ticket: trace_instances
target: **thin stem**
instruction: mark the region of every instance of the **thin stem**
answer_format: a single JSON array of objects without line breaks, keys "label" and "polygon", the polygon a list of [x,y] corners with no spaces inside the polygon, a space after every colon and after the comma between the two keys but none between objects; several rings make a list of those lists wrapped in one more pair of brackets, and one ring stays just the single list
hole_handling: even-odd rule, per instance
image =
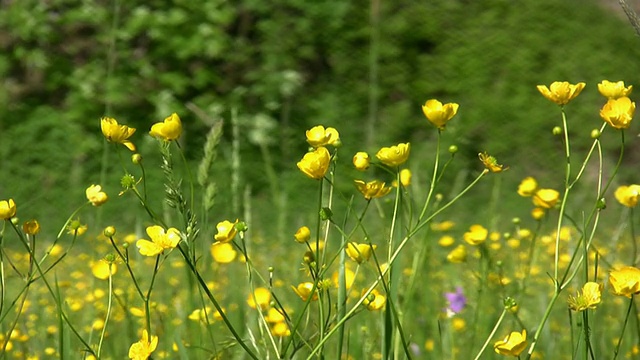
[{"label": "thin stem", "polygon": [[633,306],[634,300],[634,295],[632,294],[630,298],[629,304],[621,332],[617,343],[616,348],[614,352],[614,356],[613,360],[615,360],[617,357],[619,353],[620,347],[622,343],[623,338],[627,323],[628,323],[630,313]]},{"label": "thin stem", "polygon": [[484,343],[482,347],[474,359],[474,360],[478,360],[481,356],[492,339],[497,331],[506,314],[507,310],[508,309],[504,308],[500,316],[491,332]]}]

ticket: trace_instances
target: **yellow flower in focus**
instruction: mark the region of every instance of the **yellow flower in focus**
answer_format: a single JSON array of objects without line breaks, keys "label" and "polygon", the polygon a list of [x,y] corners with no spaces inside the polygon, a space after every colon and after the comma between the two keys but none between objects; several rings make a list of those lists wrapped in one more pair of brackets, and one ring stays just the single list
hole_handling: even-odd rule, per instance
[{"label": "yellow flower in focus", "polygon": [[180,232],[174,228],[169,228],[165,233],[165,229],[157,225],[146,227],[146,232],[151,239],[151,241],[145,239],[141,239],[136,242],[136,246],[141,254],[147,256],[155,256],[160,254],[165,250],[172,249],[177,246],[181,239]]},{"label": "yellow flower in focus", "polygon": [[[373,289],[365,298],[362,303],[368,310],[373,311],[379,310],[385,307],[386,301],[386,297],[378,292],[376,289]],[[363,290],[362,295],[366,294],[366,290]]]},{"label": "yellow flower in focus", "polygon": [[324,126],[318,125],[306,131],[306,135],[307,141],[311,146],[315,148],[323,146],[329,145],[338,146],[340,141],[338,132],[335,128],[329,127],[325,128]]},{"label": "yellow flower in focus", "polygon": [[6,220],[10,220],[11,218],[15,216],[17,210],[16,205],[13,199],[8,199],[10,200],[4,200],[0,201],[0,219]]},{"label": "yellow flower in focus", "polygon": [[40,225],[38,221],[34,219],[33,220],[29,220],[24,223],[23,226],[23,230],[25,234],[30,235],[35,235],[39,233],[40,231]]},{"label": "yellow flower in focus", "polygon": [[482,162],[486,169],[493,173],[498,173],[508,169],[508,167],[503,167],[503,165],[499,164],[498,163],[496,158],[492,156],[488,155],[488,153],[487,152],[483,152],[478,154],[480,161]]},{"label": "yellow flower in focus", "polygon": [[354,180],[354,183],[359,192],[364,196],[366,200],[370,200],[374,198],[378,198],[382,197],[386,195],[391,191],[391,187],[385,187],[385,183],[377,180],[365,183],[364,181],[360,180]]},{"label": "yellow flower in focus", "polygon": [[487,238],[488,234],[488,230],[482,226],[477,224],[471,226],[469,231],[464,234],[463,238],[468,244],[473,245],[478,245],[483,243]]},{"label": "yellow flower in focus", "polygon": [[90,203],[94,206],[99,206],[105,203],[109,199],[106,193],[102,191],[101,185],[92,185],[87,188],[85,192],[86,196]]},{"label": "yellow flower in focus", "polygon": [[367,152],[357,152],[354,156],[352,161],[355,168],[360,171],[364,171],[365,170],[369,167],[370,163],[370,158]]},{"label": "yellow flower in focus", "polygon": [[240,221],[237,219],[233,223],[227,220],[220,222],[216,225],[217,233],[214,235],[214,239],[219,242],[229,242],[233,240],[237,233],[236,225]]},{"label": "yellow flower in focus", "polygon": [[217,263],[224,264],[230,263],[235,259],[237,255],[236,251],[230,243],[214,242],[211,246],[210,251],[213,258]]},{"label": "yellow flower in focus", "polygon": [[259,287],[254,289],[254,293],[248,295],[247,300],[248,305],[252,308],[256,310],[256,302],[261,310],[266,310],[269,306],[271,299],[271,291],[268,289],[263,287]]},{"label": "yellow flower in focus", "polygon": [[456,114],[460,105],[456,103],[448,103],[443,105],[440,101],[433,99],[427,101],[422,107],[423,112],[429,121],[439,129],[443,130],[445,127],[447,122],[453,118]]},{"label": "yellow flower in focus", "polygon": [[179,138],[182,132],[182,125],[180,117],[176,113],[172,113],[169,117],[165,118],[163,122],[159,122],[152,125],[150,132],[151,136],[167,141],[175,140]]},{"label": "yellow flower in focus", "polygon": [[158,336],[149,336],[146,329],[143,330],[141,339],[137,342],[132,344],[129,350],[128,355],[130,359],[135,360],[144,360],[148,359],[155,350],[157,346],[158,342]]},{"label": "yellow flower in focus", "polygon": [[546,209],[549,209],[554,207],[558,201],[560,195],[558,191],[551,189],[540,189],[536,191],[533,197],[533,204],[538,207]]},{"label": "yellow flower in focus", "polygon": [[526,336],[526,330],[523,329],[521,333],[517,332],[513,332],[509,335],[503,340],[498,341],[494,343],[494,348],[495,352],[501,355],[513,356],[515,357],[520,355],[525,349],[527,345]]},{"label": "yellow flower in focus", "polygon": [[300,162],[297,163],[297,167],[306,175],[311,178],[318,180],[323,178],[328,170],[331,158],[328,150],[324,147],[318,147],[314,151],[306,153]]},{"label": "yellow flower in focus", "polygon": [[521,196],[526,197],[530,197],[534,195],[538,188],[538,185],[536,180],[532,177],[526,177],[526,178],[522,180],[518,187],[517,193]]},{"label": "yellow flower in focus", "polygon": [[377,152],[376,157],[384,164],[391,167],[395,167],[400,165],[404,163],[408,159],[410,152],[410,143],[401,143],[395,146],[387,147],[383,147]]},{"label": "yellow flower in focus", "polygon": [[305,283],[300,283],[297,287],[291,286],[295,293],[304,301],[307,301],[311,296],[311,300],[314,301],[318,299],[317,288],[313,291],[314,285],[314,284],[310,282],[303,282]]},{"label": "yellow flower in focus", "polygon": [[616,99],[622,97],[627,97],[632,91],[632,85],[625,87],[624,81],[611,82],[607,80],[603,80],[602,82],[597,85],[599,91],[601,95],[610,99]]},{"label": "yellow flower in focus", "polygon": [[629,297],[634,294],[640,292],[640,269],[635,267],[627,266],[619,269],[611,271],[609,275],[609,282],[612,288],[613,294]]},{"label": "yellow flower in focus", "polygon": [[96,262],[90,262],[90,266],[92,274],[98,279],[105,280],[109,278],[110,274],[112,275],[116,274],[117,270],[116,264],[101,260]]},{"label": "yellow flower in focus", "polygon": [[571,310],[576,311],[583,311],[587,309],[595,309],[597,305],[601,302],[601,293],[603,288],[603,284],[599,284],[594,282],[588,282],[583,285],[582,292],[580,294],[580,290],[575,297],[570,295],[569,295],[568,299],[568,303]]},{"label": "yellow flower in focus", "polygon": [[109,142],[120,143],[124,145],[131,151],[135,151],[136,149],[135,145],[131,141],[127,140],[134,134],[136,130],[135,128],[131,128],[125,125],[119,125],[115,119],[107,117],[103,117],[101,120],[101,129],[103,134]]},{"label": "yellow flower in focus", "polygon": [[604,105],[600,111],[600,115],[602,119],[615,129],[625,129],[629,128],[631,122],[636,108],[635,103],[631,101],[628,97],[623,97],[616,99],[611,99]]},{"label": "yellow flower in focus", "polygon": [[447,260],[452,263],[461,263],[466,261],[467,257],[467,250],[465,246],[461,244],[460,244],[450,252],[447,256]]},{"label": "yellow flower in focus", "polygon": [[299,243],[303,243],[307,242],[310,238],[311,235],[310,230],[307,226],[301,226],[296,232],[294,236],[295,240]]},{"label": "yellow flower in focus", "polygon": [[568,103],[580,94],[580,93],[586,85],[583,81],[575,85],[568,82],[558,82],[556,81],[551,84],[549,88],[544,85],[538,85],[537,88],[542,95],[549,100],[559,105],[564,105]]},{"label": "yellow flower in focus", "polygon": [[619,203],[627,207],[635,207],[638,203],[640,195],[640,185],[633,184],[628,186],[621,186],[617,188],[614,194]]},{"label": "yellow flower in focus", "polygon": [[369,260],[373,252],[377,247],[376,245],[364,244],[359,244],[355,242],[350,242],[345,249],[347,255],[354,261],[360,264]]}]

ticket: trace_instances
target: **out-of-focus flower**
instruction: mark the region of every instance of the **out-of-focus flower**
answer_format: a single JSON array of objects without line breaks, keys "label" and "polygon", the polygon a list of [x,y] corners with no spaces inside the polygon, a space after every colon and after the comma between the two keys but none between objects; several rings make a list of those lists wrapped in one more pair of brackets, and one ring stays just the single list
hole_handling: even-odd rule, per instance
[{"label": "out-of-focus flower", "polygon": [[269,323],[274,323],[283,322],[286,320],[285,316],[277,309],[272,307],[270,308],[269,308],[266,315],[265,316],[265,320]]},{"label": "out-of-focus flower", "polygon": [[10,200],[4,200],[0,201],[0,219],[7,220],[8,220],[15,216],[17,210],[16,205],[13,199],[8,199]]},{"label": "out-of-focus flower", "polygon": [[35,235],[39,233],[40,231],[40,225],[38,221],[34,219],[24,222],[23,226],[23,230],[25,234],[30,235]]},{"label": "out-of-focus flower", "polygon": [[391,187],[386,187],[384,182],[376,180],[366,183],[361,180],[354,180],[354,183],[359,192],[368,200],[375,198],[379,198],[386,195],[391,191]]},{"label": "out-of-focus flower", "polygon": [[540,220],[544,217],[545,213],[545,211],[544,209],[539,207],[532,208],[531,215],[534,220]]},{"label": "out-of-focus flower", "polygon": [[508,167],[504,167],[503,165],[499,164],[498,163],[496,158],[492,156],[488,155],[488,153],[487,152],[483,152],[478,154],[480,161],[482,162],[486,169],[493,173],[498,173],[508,169]]},{"label": "out-of-focus flower", "polygon": [[130,359],[135,360],[147,360],[150,356],[155,350],[158,344],[158,336],[149,336],[146,329],[143,330],[141,339],[137,342],[132,344],[129,350],[128,355]]},{"label": "out-of-focus flower", "polygon": [[460,244],[450,252],[447,256],[447,260],[452,263],[461,263],[466,261],[467,257],[467,251],[466,247],[462,244]]},{"label": "out-of-focus flower", "polygon": [[68,230],[68,234],[72,235],[76,235],[79,236],[84,234],[87,230],[87,225],[83,224],[77,219],[75,220],[70,221],[67,227]]},{"label": "out-of-focus flower", "polygon": [[429,121],[439,129],[444,129],[448,121],[452,119],[456,114],[460,105],[456,103],[448,103],[443,105],[440,101],[433,99],[427,101],[422,107],[423,112]]},{"label": "out-of-focus flower", "polygon": [[217,233],[214,235],[214,239],[219,242],[229,242],[233,240],[237,233],[236,225],[239,221],[238,218],[235,222],[231,222],[227,220],[220,222],[216,225]]},{"label": "out-of-focus flower", "polygon": [[454,244],[455,243],[455,239],[452,236],[448,235],[444,235],[439,239],[438,244],[443,247],[448,247]]},{"label": "out-of-focus flower", "polygon": [[527,345],[526,334],[526,330],[523,329],[521,333],[517,332],[513,332],[503,339],[494,343],[494,348],[495,352],[502,355],[513,356],[519,356],[526,347]]},{"label": "out-of-focus flower", "polygon": [[468,244],[473,245],[478,245],[483,243],[487,238],[488,234],[488,230],[481,225],[475,224],[470,227],[469,231],[464,234],[463,238]]},{"label": "out-of-focus flower", "polygon": [[617,99],[611,99],[604,105],[600,111],[601,118],[611,126],[617,129],[625,129],[629,128],[631,122],[635,112],[636,104],[627,97],[622,97]]},{"label": "out-of-focus flower", "polygon": [[[373,289],[367,296],[363,301],[363,305],[370,311],[374,311],[382,309],[386,303],[386,297],[378,292],[376,289]],[[363,290],[362,295],[366,294],[366,290]]]},{"label": "out-of-focus flower", "polygon": [[538,189],[533,196],[533,204],[538,207],[542,208],[549,209],[554,207],[558,201],[560,195],[558,191],[551,189]]},{"label": "out-of-focus flower", "polygon": [[[348,291],[354,283],[356,274],[348,267],[349,266],[345,267],[345,286]],[[340,280],[338,271],[336,271],[332,276],[332,280],[334,284],[334,285],[337,289],[339,286],[339,280]]]},{"label": "out-of-focus flower", "polygon": [[325,128],[323,125],[318,125],[306,131],[306,135],[307,141],[311,146],[315,148],[328,145],[332,145],[334,146],[338,145],[340,141],[338,132],[335,128],[329,127]]},{"label": "out-of-focus flower", "polygon": [[526,177],[526,178],[522,180],[518,187],[517,191],[519,195],[525,197],[529,197],[534,195],[538,188],[538,185],[536,180],[532,177]]},{"label": "out-of-focus flower", "polygon": [[87,188],[85,192],[86,196],[90,203],[94,206],[99,206],[105,203],[109,199],[106,193],[102,191],[101,185],[92,185]]},{"label": "out-of-focus flower", "polygon": [[356,169],[360,171],[364,171],[365,170],[369,167],[370,163],[370,158],[367,152],[358,152],[354,155],[353,160],[353,164]]},{"label": "out-of-focus flower", "polygon": [[230,243],[220,242],[214,242],[211,246],[210,251],[213,258],[217,263],[224,264],[231,263],[237,256],[237,252]]},{"label": "out-of-focus flower", "polygon": [[611,82],[607,80],[603,80],[602,82],[597,85],[599,91],[601,95],[610,99],[616,99],[622,97],[627,97],[632,91],[632,85],[625,87],[624,81]]},{"label": "out-of-focus flower", "polygon": [[310,229],[306,226],[301,226],[296,232],[294,236],[295,240],[299,243],[303,243],[307,242],[310,238],[311,234]]},{"label": "out-of-focus flower", "polygon": [[149,256],[155,256],[160,254],[165,250],[172,249],[177,246],[181,239],[180,232],[174,228],[169,228],[166,232],[163,227],[156,225],[146,227],[146,232],[152,241],[141,239],[136,242],[136,245],[142,255]]},{"label": "out-of-focus flower", "polygon": [[456,314],[460,313],[466,306],[467,300],[464,294],[462,287],[458,286],[455,292],[446,292],[444,295],[447,301],[447,313]]},{"label": "out-of-focus flower", "polygon": [[284,322],[277,322],[272,326],[271,331],[272,334],[277,337],[286,337],[291,335],[291,332],[288,325]]},{"label": "out-of-focus flower", "polygon": [[331,158],[328,150],[324,147],[318,147],[313,151],[309,152],[297,163],[297,167],[306,175],[311,178],[318,180],[323,178],[328,170]]},{"label": "out-of-focus flower", "polygon": [[169,117],[165,118],[163,122],[159,122],[152,125],[150,132],[151,136],[167,141],[171,141],[175,140],[179,138],[182,132],[182,125],[180,117],[176,113],[172,113]]},{"label": "out-of-focus flower", "polygon": [[410,170],[408,169],[402,169],[400,172],[400,182],[403,186],[404,187],[408,187],[411,183],[412,174]]},{"label": "out-of-focus flower", "polygon": [[410,152],[410,143],[401,143],[395,146],[387,147],[383,147],[377,152],[376,157],[384,164],[391,167],[395,167],[400,165],[404,163],[408,159]]},{"label": "out-of-focus flower", "polygon": [[101,260],[96,262],[91,262],[90,265],[91,271],[94,276],[99,279],[104,280],[108,279],[110,275],[116,274],[117,268],[115,263],[111,263]]},{"label": "out-of-focus flower", "polygon": [[616,270],[611,271],[609,275],[609,281],[614,294],[629,297],[634,294],[640,292],[640,269],[635,267],[627,266]]},{"label": "out-of-focus flower", "polygon": [[569,295],[568,299],[568,303],[571,310],[576,311],[583,311],[587,309],[595,309],[597,305],[601,302],[601,293],[603,288],[603,284],[599,284],[595,282],[588,282],[583,285],[582,292],[578,291],[576,297]]},{"label": "out-of-focus flower", "polygon": [[259,287],[255,289],[253,294],[249,294],[247,298],[247,302],[250,307],[254,309],[256,308],[256,303],[260,308],[262,310],[266,310],[269,306],[271,299],[271,291],[268,289],[263,287]]},{"label": "out-of-focus flower", "polygon": [[619,203],[627,207],[635,207],[638,203],[640,195],[640,185],[633,184],[628,186],[621,186],[617,188],[614,194]]},{"label": "out-of-focus flower", "polygon": [[311,296],[311,300],[314,301],[318,299],[317,288],[313,291],[314,285],[314,284],[310,282],[302,282],[304,283],[300,283],[297,287],[293,286],[291,286],[295,293],[304,301],[307,301]]},{"label": "out-of-focus flower", "polygon": [[349,242],[345,250],[347,255],[354,261],[360,264],[369,260],[371,256],[373,251],[377,248],[377,245],[364,244],[359,244],[355,242]]},{"label": "out-of-focus flower", "polygon": [[432,231],[447,231],[451,229],[455,226],[455,222],[454,222],[450,220],[448,220],[438,223],[432,223],[430,227]]},{"label": "out-of-focus flower", "polygon": [[555,81],[549,87],[549,88],[545,85],[538,85],[537,88],[542,95],[549,100],[559,105],[564,105],[568,103],[580,94],[580,93],[586,85],[583,81],[575,85],[568,82],[559,82]]},{"label": "out-of-focus flower", "polygon": [[135,133],[136,129],[129,127],[125,125],[120,125],[114,118],[104,117],[101,120],[101,128],[102,132],[105,137],[109,142],[120,143],[124,145],[131,151],[135,151],[136,149],[134,144],[128,139]]}]

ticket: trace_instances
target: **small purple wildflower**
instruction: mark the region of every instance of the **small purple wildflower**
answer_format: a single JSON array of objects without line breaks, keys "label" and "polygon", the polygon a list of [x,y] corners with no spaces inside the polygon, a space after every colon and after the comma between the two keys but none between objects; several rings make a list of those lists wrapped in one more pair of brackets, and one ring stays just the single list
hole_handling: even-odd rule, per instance
[{"label": "small purple wildflower", "polygon": [[467,300],[464,295],[462,287],[456,287],[456,292],[450,293],[445,293],[445,297],[448,303],[447,312],[452,312],[453,314],[457,314],[461,312],[465,308]]}]

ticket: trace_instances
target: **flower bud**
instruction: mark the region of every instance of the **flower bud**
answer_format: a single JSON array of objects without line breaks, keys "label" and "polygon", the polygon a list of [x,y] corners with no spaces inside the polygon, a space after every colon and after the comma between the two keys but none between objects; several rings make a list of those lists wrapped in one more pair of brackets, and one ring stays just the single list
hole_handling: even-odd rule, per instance
[{"label": "flower bud", "polygon": [[111,253],[108,253],[110,254],[105,255],[104,260],[109,263],[114,263],[116,261],[116,257],[115,254]]},{"label": "flower bud", "polygon": [[116,231],[115,227],[111,226],[109,226],[105,228],[103,232],[106,237],[110,238],[114,236],[116,232]]},{"label": "flower bud", "polygon": [[455,145],[450,145],[448,149],[449,153],[454,154],[458,152],[458,147]]},{"label": "flower bud", "polygon": [[512,219],[512,223],[516,225],[521,223],[519,222],[521,221],[519,217],[515,217],[513,218]]},{"label": "flower bud", "polygon": [[369,155],[365,152],[358,152],[354,155],[353,160],[353,164],[356,169],[360,171],[364,171],[368,168],[370,164],[370,160]]},{"label": "flower bud", "polygon": [[295,240],[299,243],[303,243],[307,242],[310,238],[311,235],[310,230],[307,226],[301,226],[297,231],[294,236]]},{"label": "flower bud", "polygon": [[606,209],[606,202],[605,198],[602,198],[598,200],[597,205],[596,204],[597,209],[601,210]]},{"label": "flower bud", "polygon": [[14,218],[13,216],[10,220],[12,224],[17,226],[19,223],[19,218],[18,218],[14,216]]},{"label": "flower bud", "polygon": [[599,129],[593,129],[590,134],[590,137],[593,139],[598,139],[600,137],[601,133]]},{"label": "flower bud", "polygon": [[321,219],[324,221],[329,220],[330,220],[333,214],[330,208],[326,207],[323,207],[320,212]]},{"label": "flower bud", "polygon": [[29,220],[24,223],[23,226],[23,230],[25,234],[30,235],[35,235],[39,233],[40,231],[40,226],[37,220],[33,219],[34,220]]},{"label": "flower bud", "polygon": [[562,133],[563,132],[561,127],[559,126],[555,126],[552,130],[553,135],[561,135]]},{"label": "flower bud", "polygon": [[142,159],[142,156],[138,153],[136,153],[132,155],[131,159],[133,164],[137,165],[141,163]]},{"label": "flower bud", "polygon": [[240,232],[244,232],[248,231],[248,225],[243,221],[239,221],[235,226],[236,230],[237,230]]}]

